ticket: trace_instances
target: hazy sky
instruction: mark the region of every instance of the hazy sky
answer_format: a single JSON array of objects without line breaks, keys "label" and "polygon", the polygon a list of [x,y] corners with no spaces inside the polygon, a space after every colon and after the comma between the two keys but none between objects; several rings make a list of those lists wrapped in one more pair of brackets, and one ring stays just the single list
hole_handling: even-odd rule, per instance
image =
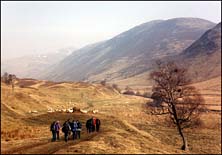
[{"label": "hazy sky", "polygon": [[115,2],[109,1],[100,2],[98,1],[90,2],[78,1],[80,2],[68,1],[64,2],[60,1],[51,1],[46,2],[42,1],[32,2],[9,2],[1,2],[1,56],[4,60],[12,57],[16,57],[32,53],[37,53],[52,52],[58,49],[73,46],[77,48],[102,40],[109,39],[114,36],[135,26],[152,20],[163,19],[167,19],[179,17],[196,17],[206,19],[216,23],[221,22],[221,2],[204,2],[206,1],[198,2],[170,2],[130,1]]}]

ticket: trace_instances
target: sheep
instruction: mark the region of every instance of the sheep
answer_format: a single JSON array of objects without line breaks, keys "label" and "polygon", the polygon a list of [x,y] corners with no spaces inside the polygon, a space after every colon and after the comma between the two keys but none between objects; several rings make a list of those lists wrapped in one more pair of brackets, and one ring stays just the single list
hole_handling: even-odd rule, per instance
[{"label": "sheep", "polygon": [[87,113],[89,111],[80,109],[80,112],[85,113]]},{"label": "sheep", "polygon": [[37,110],[33,110],[33,111],[30,112],[32,113],[38,113],[38,111]]},{"label": "sheep", "polygon": [[97,109],[92,111],[94,114],[99,112]]},{"label": "sheep", "polygon": [[71,113],[73,112],[73,109],[67,109],[66,112]]}]

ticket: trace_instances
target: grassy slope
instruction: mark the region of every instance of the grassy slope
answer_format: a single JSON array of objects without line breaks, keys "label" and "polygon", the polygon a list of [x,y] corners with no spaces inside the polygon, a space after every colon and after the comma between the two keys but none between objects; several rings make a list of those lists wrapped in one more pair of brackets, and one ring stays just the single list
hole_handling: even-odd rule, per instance
[{"label": "grassy slope", "polygon": [[[213,78],[209,80],[193,84],[195,87],[199,89],[205,100],[206,104],[210,105],[207,107],[210,109],[221,110],[221,76],[218,77],[214,78]],[[211,105],[213,106],[210,106]]]},{"label": "grassy slope", "polygon": [[[1,119],[2,123],[1,130],[2,152],[5,153],[82,153],[221,153],[221,127],[220,114],[209,113],[201,118],[206,121],[204,125],[201,129],[194,129],[186,131],[187,138],[190,145],[190,151],[183,152],[179,149],[181,144],[180,138],[175,129],[164,125],[164,121],[160,116],[159,118],[145,114],[143,107],[147,99],[131,96],[123,96],[110,89],[97,85],[92,85],[84,83],[53,83],[42,81],[25,80],[26,88],[22,88],[16,87],[13,94],[10,88],[2,83],[1,90],[1,95],[2,99],[1,104]],[[67,145],[62,140],[55,143],[50,142],[51,134],[49,130],[49,123],[56,119],[64,122],[67,118],[78,119],[84,123],[93,115],[101,119],[102,123],[101,133],[88,135],[83,127],[83,137],[78,141],[74,142],[70,141]],[[90,109],[98,109],[100,114],[62,113],[46,113],[48,107],[57,108],[71,107],[73,105],[81,108]],[[39,114],[31,114],[27,112],[30,110],[38,110]]]}]

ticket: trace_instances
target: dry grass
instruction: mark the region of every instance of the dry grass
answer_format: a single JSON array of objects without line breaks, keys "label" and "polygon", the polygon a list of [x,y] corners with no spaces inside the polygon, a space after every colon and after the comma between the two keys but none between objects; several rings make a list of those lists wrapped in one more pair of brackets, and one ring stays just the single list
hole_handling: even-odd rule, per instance
[{"label": "dry grass", "polygon": [[[184,152],[180,150],[181,140],[175,128],[165,125],[163,117],[148,115],[144,112],[144,106],[148,99],[134,96],[124,96],[110,89],[97,84],[77,83],[51,83],[46,85],[41,81],[29,86],[37,89],[21,88],[16,86],[13,94],[9,86],[2,84],[1,89],[1,94],[2,98],[1,105],[1,118],[2,122],[1,131],[2,150],[7,152],[7,150],[14,150],[14,153],[20,149],[24,153],[72,153],[140,153],[178,153],[182,154],[197,153],[221,153],[221,114],[211,112],[202,116],[203,124],[201,128],[187,130],[186,135],[188,139],[190,150]],[[62,124],[67,118],[78,119],[83,123],[83,136],[80,141],[75,143],[69,142],[64,148],[65,142],[61,141],[54,143],[49,142],[51,137],[49,126],[52,121],[59,120]],[[91,110],[96,109],[100,110],[98,114],[64,113],[46,113],[47,108],[51,107],[55,109],[60,108],[72,107],[73,105],[76,107]],[[94,115],[102,120],[101,132],[92,136],[87,135],[84,125],[87,119]],[[34,109],[37,110],[38,114],[31,114],[27,112]]]},{"label": "dry grass", "polygon": [[21,127],[19,130],[16,126],[16,129],[7,131],[2,130],[1,132],[2,140],[9,141],[14,140],[18,140],[30,138],[36,138],[40,135],[42,135],[37,133],[41,131],[38,129],[36,129],[28,126],[26,127]]}]

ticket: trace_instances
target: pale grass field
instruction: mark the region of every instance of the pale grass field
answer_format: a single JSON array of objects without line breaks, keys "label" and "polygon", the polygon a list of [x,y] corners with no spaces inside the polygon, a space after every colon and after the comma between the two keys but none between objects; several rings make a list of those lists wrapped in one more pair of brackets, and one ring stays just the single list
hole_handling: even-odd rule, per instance
[{"label": "pale grass field", "polygon": [[[1,104],[1,143],[1,153],[68,153],[66,154],[83,153],[157,153],[163,154],[165,153],[172,154],[170,153],[188,154],[197,153],[210,154],[214,153],[221,154],[221,113],[215,112],[210,112],[205,114],[200,118],[204,121],[200,128],[186,130],[185,133],[188,139],[189,147],[189,151],[180,151],[181,141],[175,128],[165,125],[163,117],[145,114],[144,106],[146,102],[151,100],[140,97],[132,96],[124,96],[109,88],[106,88],[98,84],[74,83],[60,83],[56,84],[43,81],[37,82],[28,86],[30,88],[19,88],[17,84],[13,93],[8,86],[1,84],[1,95],[2,99]],[[67,118],[78,119],[83,123],[82,139],[75,142],[70,140],[67,145],[63,140],[63,135],[60,141],[53,143],[50,142],[51,134],[49,130],[50,123],[54,120],[60,120],[62,124]],[[50,107],[54,109],[67,108],[74,106],[88,110],[99,109],[99,114],[64,113],[60,112],[51,113],[47,113],[47,109]],[[101,132],[87,135],[84,124],[91,116],[95,116],[101,119]],[[38,114],[29,113],[30,110],[37,110]],[[217,103],[221,103],[216,98]]]}]

